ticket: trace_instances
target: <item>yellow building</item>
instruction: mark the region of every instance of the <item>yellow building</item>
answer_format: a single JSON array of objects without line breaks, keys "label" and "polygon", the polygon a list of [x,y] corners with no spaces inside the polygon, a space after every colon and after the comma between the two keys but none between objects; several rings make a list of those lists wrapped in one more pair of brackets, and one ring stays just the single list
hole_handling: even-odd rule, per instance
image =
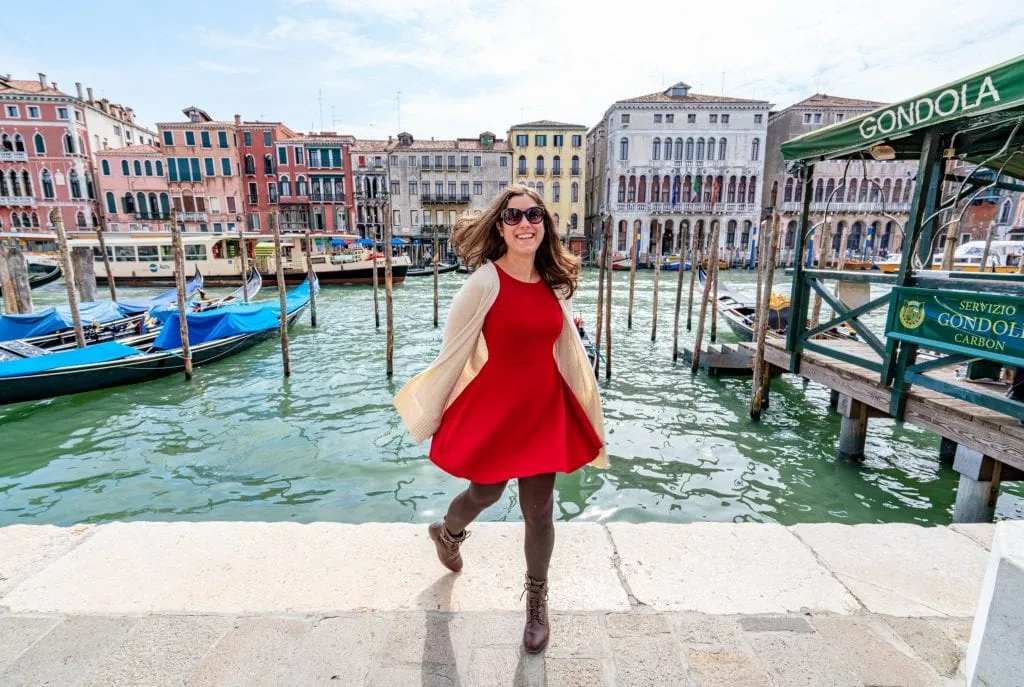
[{"label": "yellow building", "polygon": [[541,120],[516,125],[509,128],[508,139],[512,152],[513,168],[512,173],[513,181],[535,189],[542,197],[555,218],[559,234],[575,253],[583,249],[584,196],[586,152],[586,126]]}]

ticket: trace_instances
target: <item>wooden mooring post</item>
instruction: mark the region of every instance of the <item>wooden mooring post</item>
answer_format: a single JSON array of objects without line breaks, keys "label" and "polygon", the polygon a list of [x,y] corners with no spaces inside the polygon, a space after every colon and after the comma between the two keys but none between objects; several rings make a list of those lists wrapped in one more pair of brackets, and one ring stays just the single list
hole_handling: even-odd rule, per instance
[{"label": "wooden mooring post", "polygon": [[701,263],[703,258],[703,245],[705,237],[703,233],[694,231],[694,236],[691,262],[689,292],[687,323],[686,330],[692,331],[692,320],[694,304],[695,287],[698,267]]},{"label": "wooden mooring post", "polygon": [[594,342],[595,350],[594,371],[597,376],[600,371],[600,354],[602,338],[602,329],[604,318],[604,308],[605,274],[607,258],[610,248],[607,229],[611,219],[607,218],[602,229],[602,248],[598,258],[597,308],[595,320],[595,331]]},{"label": "wooden mooring post", "polygon": [[27,261],[19,246],[15,243],[1,242],[0,247],[0,291],[2,291],[6,314],[31,314],[33,310],[29,272]]},{"label": "wooden mooring post", "polygon": [[717,337],[718,311],[719,293],[718,283],[719,277],[719,266],[720,260],[716,259],[709,266],[709,286],[712,288],[711,301],[712,306],[711,311],[711,319],[710,342],[715,344]]},{"label": "wooden mooring post", "polygon": [[386,375],[389,379],[393,376],[394,336],[393,298],[391,228],[389,214],[390,210],[385,201],[384,208],[384,256],[385,280],[386,328]]},{"label": "wooden mooring post", "polygon": [[754,342],[755,346],[754,371],[752,385],[752,398],[750,408],[750,418],[759,422],[763,406],[767,404],[767,398],[770,385],[770,366],[765,361],[765,347],[770,314],[770,301],[779,240],[780,216],[776,215],[771,227],[768,241],[766,243],[765,276],[759,304],[758,313],[755,317],[756,326]]},{"label": "wooden mooring post", "polygon": [[373,232],[372,261],[372,282],[373,300],[375,324],[375,328],[379,329],[380,325],[380,318],[378,292],[378,280],[377,251],[376,228],[374,225]]},{"label": "wooden mooring post", "polygon": [[[612,330],[611,323],[612,301],[612,280],[613,272],[611,268],[612,260],[612,253],[609,249],[606,253],[606,265],[605,274],[606,278],[605,307],[605,344],[606,348],[605,361],[606,368],[605,373],[606,380],[610,380],[612,367]],[[606,230],[606,240],[610,246],[612,232],[610,223]]]},{"label": "wooden mooring post", "polygon": [[[994,220],[989,223],[979,271],[984,272],[988,271],[988,260],[995,231],[996,224]],[[997,271],[993,265],[992,272]]]},{"label": "wooden mooring post", "polygon": [[[627,317],[627,329],[632,329],[632,319],[634,300],[635,282],[637,269],[638,251],[638,245],[637,229],[633,226],[630,230],[631,247],[630,256],[630,274],[628,304]],[[611,269],[609,264],[609,270]]]},{"label": "wooden mooring post", "polygon": [[117,302],[117,295],[115,282],[105,241],[103,228],[101,226],[96,228],[96,232],[100,250],[103,261],[106,278],[112,301]]},{"label": "wooden mooring post", "polygon": [[439,325],[439,247],[437,231],[437,227],[434,225],[433,232],[433,325],[436,329]]},{"label": "wooden mooring post", "polygon": [[307,278],[309,282],[310,294],[310,303],[311,325],[314,329],[317,325],[317,313],[315,281],[316,280],[315,271],[312,260],[313,246],[313,240],[310,231],[307,230],[306,237]]},{"label": "wooden mooring post", "polygon": [[247,285],[249,269],[248,268],[248,256],[247,247],[244,234],[244,227],[239,229],[239,239],[242,276],[243,302],[248,304],[249,300],[248,285]]},{"label": "wooden mooring post", "polygon": [[[821,235],[818,256],[818,269],[825,269],[827,257],[830,234],[830,224],[827,220],[822,223],[820,229]],[[815,291],[814,298],[810,320],[809,328],[817,327],[819,323],[822,303],[822,299],[821,294]]]},{"label": "wooden mooring post", "polygon": [[685,265],[688,252],[689,234],[689,226],[687,225],[681,237],[680,246],[678,251],[679,259],[679,268],[677,277],[676,294],[674,317],[673,362],[678,361],[679,351],[679,327],[681,304],[681,299],[685,270]]},{"label": "wooden mooring post", "polygon": [[97,298],[97,287],[94,256],[91,247],[78,247],[71,250],[71,261],[73,265],[75,286],[79,296],[80,302],[95,302]]},{"label": "wooden mooring post", "polygon": [[182,351],[181,355],[184,365],[184,375],[186,381],[191,381],[193,374],[191,352],[189,339],[186,304],[185,267],[183,244],[180,229],[178,225],[176,211],[171,212],[171,225],[172,243],[174,258],[174,271],[177,305],[179,320],[179,332]]},{"label": "wooden mooring post", "polygon": [[[699,370],[701,350],[707,310],[711,292],[710,275],[706,279],[702,292],[701,307],[693,353],[693,361],[691,365],[691,372],[695,373]],[[709,266],[718,260],[718,247],[720,227],[720,223],[717,223],[711,233],[711,244],[709,252]],[[717,302],[711,306],[717,308]],[[699,269],[695,265],[694,270]]]},{"label": "wooden mooring post", "polygon": [[658,313],[661,260],[662,222],[658,222],[655,243],[656,248],[654,280],[653,287],[652,322],[651,339],[652,343],[656,340]]},{"label": "wooden mooring post", "polygon": [[54,226],[58,244],[59,253],[73,324],[76,343],[79,348],[86,347],[79,309],[79,303],[75,288],[74,272],[71,261],[61,212],[61,208],[54,208],[49,215]]},{"label": "wooden mooring post", "polygon": [[[279,329],[281,345],[284,377],[289,377],[291,372],[290,365],[290,357],[288,333],[288,318],[286,297],[286,284],[283,261],[279,221],[275,221],[273,230],[276,274],[276,285],[278,290],[280,313]],[[275,212],[275,219],[279,220],[278,212]]]}]

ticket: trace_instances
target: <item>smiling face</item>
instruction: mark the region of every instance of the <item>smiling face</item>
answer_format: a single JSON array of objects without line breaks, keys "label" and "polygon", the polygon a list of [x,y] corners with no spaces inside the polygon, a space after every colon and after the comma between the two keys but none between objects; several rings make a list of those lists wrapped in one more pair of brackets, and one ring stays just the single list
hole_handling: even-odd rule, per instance
[{"label": "smiling face", "polygon": [[506,207],[520,210],[522,214],[518,223],[514,225],[506,224],[504,219],[500,219],[497,227],[507,246],[509,253],[533,258],[544,239],[544,221],[536,224],[530,223],[526,215],[527,210],[537,207],[535,202],[528,194],[511,196]]}]

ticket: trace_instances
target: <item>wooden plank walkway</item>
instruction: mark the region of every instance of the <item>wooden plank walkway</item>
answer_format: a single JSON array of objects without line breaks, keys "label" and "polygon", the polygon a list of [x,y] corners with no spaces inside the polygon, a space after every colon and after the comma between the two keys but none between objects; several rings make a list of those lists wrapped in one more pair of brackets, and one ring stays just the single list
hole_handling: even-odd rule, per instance
[{"label": "wooden plank walkway", "polygon": [[[1024,428],[1016,418],[918,386],[912,386],[907,399],[904,420],[931,430],[942,436],[1020,470],[1024,470]],[[858,400],[888,416],[891,388],[880,385],[878,373],[816,352],[806,351],[801,356],[800,375]],[[865,342],[844,340],[816,341],[830,348],[881,363],[881,359]],[[974,391],[1001,397],[1000,391],[989,384],[957,379],[951,367],[929,372],[928,376],[969,388]],[[765,352],[766,362],[788,370],[790,355],[784,349],[784,340],[769,340]],[[753,352],[753,343],[740,344]]]}]

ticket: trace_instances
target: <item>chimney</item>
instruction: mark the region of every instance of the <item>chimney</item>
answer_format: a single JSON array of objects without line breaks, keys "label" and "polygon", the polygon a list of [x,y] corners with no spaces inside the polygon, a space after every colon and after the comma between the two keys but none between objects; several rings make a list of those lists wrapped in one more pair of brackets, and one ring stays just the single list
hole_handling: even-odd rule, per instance
[{"label": "chimney", "polygon": [[54,90],[59,90],[58,88],[57,81],[56,83],[55,81],[50,84]]},{"label": "chimney", "polygon": [[48,88],[47,87],[46,74],[41,72],[38,74],[40,86],[44,89]]},{"label": "chimney", "polygon": [[94,101],[94,97],[93,90],[92,86],[87,88],[88,101],[91,105]]},{"label": "chimney", "polygon": [[80,100],[84,100],[84,95],[82,86],[81,82],[75,82],[77,97]]},{"label": "chimney", "polygon": [[241,124],[241,117],[238,113],[234,115],[234,120],[235,126],[240,126]]}]

